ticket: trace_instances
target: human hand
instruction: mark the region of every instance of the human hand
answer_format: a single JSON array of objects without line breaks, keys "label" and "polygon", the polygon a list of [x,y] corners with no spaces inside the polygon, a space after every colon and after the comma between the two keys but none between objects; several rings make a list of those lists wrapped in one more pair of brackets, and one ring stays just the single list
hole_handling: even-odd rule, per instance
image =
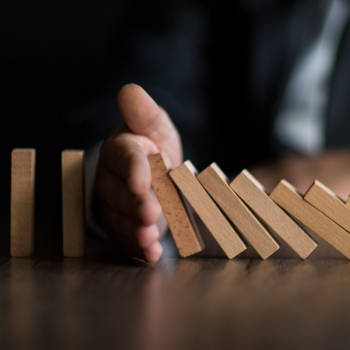
[{"label": "human hand", "polygon": [[162,254],[162,248],[159,242],[160,234],[157,223],[161,216],[161,208],[155,196],[150,192],[151,186],[151,170],[146,156],[163,151],[166,151],[174,168],[182,163],[182,150],[180,137],[175,127],[164,109],[158,106],[154,101],[141,87],[134,84],[127,84],[119,91],[117,99],[119,109],[124,119],[125,123],[114,129],[101,148],[99,161],[96,174],[95,191],[98,217],[103,228],[110,237],[125,253],[152,263],[156,262]]}]

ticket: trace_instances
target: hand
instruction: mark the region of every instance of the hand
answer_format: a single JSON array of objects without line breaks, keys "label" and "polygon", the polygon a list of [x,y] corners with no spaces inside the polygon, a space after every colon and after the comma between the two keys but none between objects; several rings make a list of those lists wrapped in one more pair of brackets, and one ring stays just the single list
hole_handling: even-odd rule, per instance
[{"label": "hand", "polygon": [[98,216],[104,229],[113,241],[126,253],[152,263],[156,262],[162,254],[162,248],[159,242],[160,234],[157,223],[161,216],[161,208],[155,196],[150,192],[151,186],[151,170],[146,156],[163,151],[167,152],[174,168],[182,163],[182,150],[180,136],[164,109],[158,106],[142,88],[134,84],[124,85],[117,97],[118,107],[126,123],[114,129],[101,148],[99,161],[97,169],[95,190]]}]

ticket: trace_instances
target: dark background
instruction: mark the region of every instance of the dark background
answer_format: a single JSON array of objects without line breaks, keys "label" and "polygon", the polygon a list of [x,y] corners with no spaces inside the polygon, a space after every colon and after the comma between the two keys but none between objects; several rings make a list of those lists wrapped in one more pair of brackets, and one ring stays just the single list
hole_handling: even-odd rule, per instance
[{"label": "dark background", "polygon": [[253,164],[276,157],[278,148],[271,137],[271,128],[293,60],[317,30],[322,13],[321,2],[291,0],[282,2],[273,0],[224,2],[202,1],[157,1],[123,0],[114,1],[51,0],[47,1],[2,1],[0,7],[0,105],[1,117],[0,142],[1,180],[0,195],[2,248],[8,249],[10,194],[10,171],[11,149],[18,147],[37,148],[36,207],[36,251],[61,251],[61,187],[60,152],[67,148],[87,149],[96,142],[104,139],[115,126],[122,122],[116,106],[116,96],[120,86],[131,82],[140,84],[168,111],[178,127],[183,141],[186,159],[191,159],[199,170],[215,160],[229,176]]}]

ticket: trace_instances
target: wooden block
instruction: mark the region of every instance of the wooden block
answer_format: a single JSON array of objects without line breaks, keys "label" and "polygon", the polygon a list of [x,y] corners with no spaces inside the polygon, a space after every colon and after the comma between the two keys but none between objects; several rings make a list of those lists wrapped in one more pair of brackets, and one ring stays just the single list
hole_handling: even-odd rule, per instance
[{"label": "wooden block", "polygon": [[152,185],[161,206],[171,232],[181,257],[186,257],[199,252],[205,248],[195,224],[180,192],[178,191],[169,174],[171,167],[171,163],[165,151],[148,157],[151,169],[152,177]]},{"label": "wooden block", "polygon": [[187,161],[169,173],[171,177],[182,192],[188,201],[197,213],[226,254],[230,259],[236,256],[245,250],[246,246],[235,231],[231,226],[215,204],[199,182],[196,177],[197,171],[189,160]]},{"label": "wooden block", "polygon": [[32,255],[34,243],[34,222],[35,188],[35,149],[14,149],[12,152],[11,179],[11,233],[10,252],[11,256],[19,256],[23,257]]},{"label": "wooden block", "polygon": [[328,188],[320,182],[316,180],[304,196],[304,200],[305,200],[309,203],[315,207],[350,233],[350,207],[348,206]]},{"label": "wooden block", "polygon": [[228,179],[216,163],[213,163],[197,176],[197,177],[203,186],[218,205],[231,221],[235,224],[238,229],[246,238],[263,259],[267,258],[277,250],[279,249],[279,245],[271,235],[267,231],[231,188],[228,184]]},{"label": "wooden block", "polygon": [[350,259],[350,235],[343,229],[306,201],[302,197],[293,186],[283,179],[276,188],[272,192],[269,197],[298,220],[322,238],[340,252]]},{"label": "wooden block", "polygon": [[66,257],[80,257],[84,255],[84,171],[84,151],[80,150],[66,150],[62,152],[62,187],[63,231],[63,255]]},{"label": "wooden block", "polygon": [[272,201],[266,193],[263,187],[247,170],[243,170],[231,183],[230,186],[247,205],[269,226],[273,229],[275,233],[281,237],[300,257],[304,259],[316,248],[317,244],[297,223]]}]

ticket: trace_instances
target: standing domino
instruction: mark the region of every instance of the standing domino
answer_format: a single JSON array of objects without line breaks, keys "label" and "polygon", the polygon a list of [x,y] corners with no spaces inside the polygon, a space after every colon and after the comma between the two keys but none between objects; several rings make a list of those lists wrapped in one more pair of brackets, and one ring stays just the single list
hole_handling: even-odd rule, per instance
[{"label": "standing domino", "polygon": [[66,150],[62,152],[62,189],[63,223],[63,255],[67,257],[80,257],[84,255],[84,151],[80,150]]},{"label": "standing domino", "polygon": [[33,254],[34,236],[34,214],[35,180],[35,149],[14,149],[12,152],[11,179],[11,233],[10,252],[11,256],[29,256]]}]

